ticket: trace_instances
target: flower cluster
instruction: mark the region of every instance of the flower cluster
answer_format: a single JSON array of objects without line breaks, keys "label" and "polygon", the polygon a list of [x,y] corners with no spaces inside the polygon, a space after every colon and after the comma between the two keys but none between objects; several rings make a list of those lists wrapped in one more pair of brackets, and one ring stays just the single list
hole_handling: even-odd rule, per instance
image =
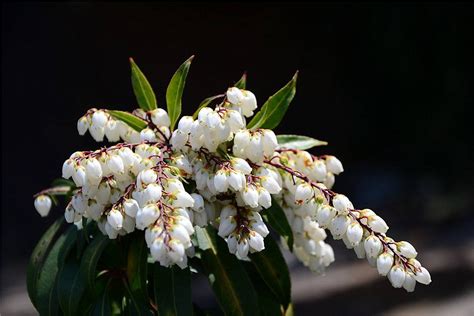
[{"label": "flower cluster", "polygon": [[[286,213],[292,224],[292,228],[297,234],[295,240],[296,247],[301,237],[302,250],[295,250],[296,254],[305,264],[311,266],[307,255],[315,254],[324,265],[324,256],[318,249],[326,249],[321,245],[315,249],[313,240],[322,240],[327,236],[322,229],[328,229],[335,240],[342,240],[348,249],[354,249],[358,258],[367,258],[369,264],[376,266],[380,275],[387,276],[393,287],[398,288],[402,287],[409,292],[413,291],[417,282],[428,285],[431,281],[430,273],[416,260],[417,252],[411,244],[405,241],[397,242],[387,236],[388,226],[384,220],[369,209],[357,210],[345,195],[335,193],[327,187],[334,184],[334,175],[344,171],[341,162],[333,156],[316,157],[304,151],[282,149],[267,163],[280,171],[284,176],[285,181],[284,202],[292,211]],[[316,163],[325,166],[316,168]],[[327,248],[331,258],[333,253]]]},{"label": "flower cluster", "polygon": [[[353,249],[359,258],[366,257],[370,264],[376,265],[380,274],[387,275],[393,286],[413,291],[416,281],[426,284],[430,282],[429,272],[415,259],[417,252],[408,242],[396,242],[386,235],[389,226],[372,211],[355,209],[347,197],[331,191],[336,176],[343,171],[342,163],[333,156],[315,156],[305,151],[280,147],[273,131],[259,128],[246,129],[246,119],[252,115],[258,104],[252,92],[233,87],[228,89],[221,102],[214,107],[202,107],[195,117],[183,116],[173,132],[168,112],[160,108],[148,111],[138,109],[128,114],[147,123],[139,132],[115,117],[113,111],[92,109],[79,119],[77,126],[80,136],[88,131],[97,142],[103,141],[105,136],[109,142],[124,142],[92,151],[75,152],[63,163],[62,176],[66,179],[71,178],[75,185],[72,197],[65,210],[65,220],[80,227],[84,221],[95,221],[102,232],[111,239],[142,229],[152,259],[164,266],[176,265],[185,268],[189,257],[194,255],[192,239],[196,226],[212,225],[226,241],[230,252],[240,259],[246,260],[250,253],[261,251],[265,248],[264,239],[270,232],[262,218],[261,211],[270,208],[275,201],[281,206],[291,227],[294,237],[293,252],[304,265],[317,272],[323,271],[334,259],[333,249],[325,242],[328,230],[335,239],[342,239],[346,246]],[[55,188],[42,191],[36,195],[35,207],[42,216],[46,216],[52,205],[52,196],[69,188]]]}]

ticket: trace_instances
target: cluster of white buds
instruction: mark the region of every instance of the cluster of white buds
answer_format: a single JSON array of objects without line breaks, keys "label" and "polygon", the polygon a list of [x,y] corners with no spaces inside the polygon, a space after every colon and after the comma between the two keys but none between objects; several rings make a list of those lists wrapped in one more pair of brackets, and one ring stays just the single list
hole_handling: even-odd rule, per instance
[{"label": "cluster of white buds", "polygon": [[[307,232],[308,226],[313,232],[317,229],[328,229],[335,240],[342,239],[348,249],[354,249],[358,258],[366,258],[371,265],[376,266],[381,275],[387,275],[392,285],[397,288],[402,287],[410,292],[414,290],[416,281],[428,285],[431,281],[429,273],[415,258],[417,253],[414,247],[407,242],[396,242],[391,238],[387,236],[388,226],[384,220],[369,209],[357,210],[345,195],[335,193],[329,189],[325,183],[329,174],[337,174],[343,171],[342,165],[338,159],[332,156],[324,156],[326,177],[321,173],[319,177],[317,173],[311,172],[316,161],[322,160],[304,151],[296,150],[280,150],[280,153],[267,163],[281,171],[284,181],[284,191],[282,204],[288,206],[286,213],[296,233],[311,236]],[[314,234],[321,240],[327,236],[320,231]],[[297,256],[305,259],[305,255],[298,255],[299,250],[295,249]],[[295,240],[295,246],[298,245],[298,234]],[[310,246],[306,246],[305,252],[309,252]],[[334,183],[333,177],[330,185]]]},{"label": "cluster of white buds", "polygon": [[230,204],[223,207],[220,214],[220,219],[218,235],[226,239],[230,253],[235,254],[240,259],[246,259],[249,253],[257,252],[261,251],[265,248],[264,243],[264,238],[269,234],[269,230],[264,223],[261,216],[258,211]]},{"label": "cluster of white buds", "polygon": [[[306,151],[280,147],[273,131],[264,129],[246,129],[246,118],[252,116],[257,104],[255,96],[249,91],[233,87],[228,89],[221,102],[213,108],[204,107],[199,110],[196,120],[190,116],[181,117],[174,132],[170,130],[170,117],[166,111],[159,108],[146,112],[139,108],[131,113],[148,124],[139,133],[124,123],[113,118],[114,111],[91,109],[77,122],[78,131],[82,136],[88,130],[96,141],[102,141],[105,135],[111,143],[123,139],[123,143],[93,151],[75,152],[64,162],[62,172],[64,179],[72,178],[77,188],[65,211],[66,220],[80,227],[84,218],[98,223],[99,229],[111,239],[139,230],[144,230],[144,237],[153,259],[164,266],[177,265],[183,268],[187,265],[188,257],[195,253],[191,239],[195,226],[203,227],[210,224],[218,229],[218,234],[226,240],[230,252],[240,259],[247,260],[249,253],[261,251],[265,248],[264,238],[270,233],[259,212],[271,207],[274,199],[281,205],[294,235],[293,251],[299,260],[313,271],[322,272],[334,259],[333,249],[325,242],[327,229],[335,239],[340,239],[361,258],[366,257],[371,265],[376,266],[380,274],[387,275],[394,287],[402,287],[412,292],[417,281],[426,284],[430,283],[430,275],[415,258],[418,253],[408,242],[397,242],[386,236],[388,227],[384,220],[368,209],[356,210],[346,196],[331,191],[336,176],[344,171],[341,162],[333,156],[314,156]],[[46,216],[51,208],[51,197],[57,188],[42,191],[35,196],[35,207],[42,216]],[[190,183],[188,193],[183,183]]]}]

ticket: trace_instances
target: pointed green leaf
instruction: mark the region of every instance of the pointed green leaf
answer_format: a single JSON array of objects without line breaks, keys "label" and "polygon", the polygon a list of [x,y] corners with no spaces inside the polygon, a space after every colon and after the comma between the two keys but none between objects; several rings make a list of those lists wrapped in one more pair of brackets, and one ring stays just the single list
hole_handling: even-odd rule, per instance
[{"label": "pointed green leaf", "polygon": [[77,234],[77,230],[75,226],[72,226],[63,234],[58,238],[45,260],[41,271],[39,275],[37,290],[37,300],[38,310],[41,315],[59,315],[59,305],[57,283],[57,276],[62,269],[66,258],[75,244]]},{"label": "pointed green leaf", "polygon": [[134,297],[140,298],[141,301],[146,304],[148,303],[147,284],[147,271],[148,263],[147,265],[148,250],[143,234],[139,234],[142,232],[138,232],[132,235],[132,239],[129,246],[127,258],[127,269],[126,271],[130,290],[134,295]]},{"label": "pointed green leaf", "polygon": [[258,306],[256,292],[240,261],[233,255],[229,253],[227,246],[224,240],[218,236],[214,227],[207,226],[205,230],[201,231],[207,235],[201,239],[209,242],[209,249],[202,251],[202,261],[212,288],[221,307],[226,315],[258,315]]},{"label": "pointed green leaf", "polygon": [[43,265],[46,257],[55,237],[58,233],[64,221],[64,217],[61,217],[53,223],[44,234],[41,238],[36,246],[33,251],[30,258],[27,270],[27,288],[30,299],[35,307],[37,308],[37,286],[39,275],[42,270]]},{"label": "pointed green leaf", "polygon": [[173,130],[174,126],[178,119],[181,113],[182,107],[182,96],[186,80],[186,78],[194,56],[192,56],[188,59],[180,66],[171,79],[166,92],[166,98],[168,114],[170,118],[171,125],[170,126],[171,130]]},{"label": "pointed green leaf", "polygon": [[244,265],[248,275],[250,278],[254,287],[256,289],[260,313],[261,316],[265,316],[282,315],[282,308],[281,304],[277,298],[261,277],[258,272],[252,264],[252,263],[245,262]]},{"label": "pointed green leaf", "polygon": [[225,96],[222,94],[220,95],[218,95],[207,98],[202,101],[193,115],[193,119],[196,119],[198,116],[200,110],[205,107],[209,106],[212,102],[213,101],[220,98],[222,98]]},{"label": "pointed green leaf", "polygon": [[151,86],[146,78],[142,72],[136,64],[132,58],[130,58],[131,70],[131,77],[133,89],[138,103],[139,107],[145,111],[149,111],[157,108],[157,104],[155,95]]},{"label": "pointed green leaf", "polygon": [[278,299],[285,309],[287,308],[291,300],[291,282],[288,267],[278,245],[271,237],[265,238],[265,250],[251,254],[249,256],[260,276],[267,285],[268,287]]},{"label": "pointed green leaf", "polygon": [[61,186],[67,186],[71,188],[71,189],[75,189],[76,187],[75,183],[71,180],[62,178],[57,178],[52,182],[52,186],[54,187]]},{"label": "pointed green leaf", "polygon": [[101,234],[98,234],[87,247],[84,252],[82,258],[80,266],[81,273],[81,277],[85,279],[85,285],[89,290],[93,290],[96,278],[98,273],[97,270],[97,264],[104,250],[111,240],[108,237]]},{"label": "pointed green leaf", "polygon": [[234,87],[236,87],[240,89],[246,89],[247,75],[245,72],[240,79],[234,84]]},{"label": "pointed green leaf", "polygon": [[192,315],[193,309],[191,297],[191,274],[189,268],[184,269],[174,266],[169,268],[163,267],[156,263],[154,266],[154,296],[155,302],[158,307],[159,316],[181,316]]},{"label": "pointed green leaf", "polygon": [[296,83],[298,71],[289,82],[281,89],[269,98],[264,104],[261,109],[253,118],[246,127],[254,129],[259,128],[273,129],[278,126],[285,114],[296,92]]},{"label": "pointed green leaf", "polygon": [[66,315],[76,315],[81,297],[82,299],[83,290],[85,287],[85,280],[81,278],[80,269],[80,264],[76,262],[67,262],[64,267],[58,276],[58,294],[59,304],[63,313]]},{"label": "pointed green leaf", "polygon": [[290,225],[289,224],[285,214],[283,210],[276,200],[272,196],[272,204],[270,208],[263,210],[262,215],[264,221],[270,225],[280,236],[284,238],[290,249],[292,252],[293,246],[293,233]]},{"label": "pointed green leaf", "polygon": [[130,113],[124,111],[112,110],[108,110],[108,113],[114,118],[122,121],[135,130],[139,132],[145,128],[147,127],[147,122],[140,118]]},{"label": "pointed green leaf", "polygon": [[91,314],[91,316],[107,316],[112,315],[112,308],[111,310],[112,303],[109,296],[109,290],[110,282],[108,282],[104,291],[100,298],[95,304],[92,309]]},{"label": "pointed green leaf", "polygon": [[149,316],[153,315],[153,314],[150,309],[148,302],[143,301],[142,297],[137,296],[132,292],[128,283],[127,280],[123,279],[123,284],[126,290],[126,292],[128,300],[127,313],[131,315],[144,315]]},{"label": "pointed green leaf", "polygon": [[318,140],[310,137],[297,135],[277,135],[278,144],[280,148],[296,149],[301,150],[306,150],[316,146],[323,146],[328,144],[327,142]]}]

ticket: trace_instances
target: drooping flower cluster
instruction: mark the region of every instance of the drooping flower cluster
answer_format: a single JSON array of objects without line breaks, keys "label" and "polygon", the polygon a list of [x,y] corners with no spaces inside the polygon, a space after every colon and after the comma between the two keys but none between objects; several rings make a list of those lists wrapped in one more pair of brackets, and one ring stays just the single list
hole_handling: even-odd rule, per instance
[{"label": "drooping flower cluster", "polygon": [[[261,251],[265,248],[264,239],[270,232],[262,218],[261,211],[270,208],[275,200],[282,207],[294,235],[293,251],[300,261],[313,271],[322,272],[334,259],[333,249],[325,242],[328,230],[335,239],[342,239],[348,248],[353,248],[359,258],[366,257],[371,265],[376,265],[381,275],[388,275],[393,286],[413,291],[416,281],[427,284],[430,280],[429,273],[417,262],[415,249],[407,242],[395,242],[386,235],[388,227],[372,210],[356,210],[346,196],[331,191],[336,175],[343,171],[341,162],[333,156],[316,157],[305,151],[280,147],[273,131],[266,129],[246,129],[246,121],[257,107],[256,97],[251,92],[233,87],[228,89],[222,101],[214,107],[202,107],[195,117],[183,116],[174,131],[170,130],[171,122],[167,112],[159,108],[146,112],[139,108],[131,113],[147,124],[139,132],[118,119],[109,110],[91,109],[76,123],[80,135],[84,135],[88,130],[96,141],[103,141],[105,136],[109,142],[124,142],[97,150],[73,153],[64,163],[62,173],[64,178],[74,180],[75,187],[72,198],[65,211],[66,220],[80,227],[84,220],[97,222],[99,229],[111,239],[142,229],[152,258],[164,266],[177,265],[183,268],[194,251],[191,239],[196,226],[212,225],[226,241],[230,252],[240,259],[247,259],[250,253]],[[35,206],[42,216],[46,216],[52,204],[51,197],[57,188],[41,191],[36,197]]]}]

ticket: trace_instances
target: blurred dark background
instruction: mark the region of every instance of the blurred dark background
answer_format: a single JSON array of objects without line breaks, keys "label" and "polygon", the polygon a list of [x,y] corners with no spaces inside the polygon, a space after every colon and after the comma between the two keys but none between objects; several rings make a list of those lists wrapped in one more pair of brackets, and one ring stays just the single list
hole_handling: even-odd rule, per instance
[{"label": "blurred dark background", "polygon": [[131,87],[128,57],[132,56],[155,88],[159,104],[164,107],[164,91],[173,72],[190,55],[196,54],[188,79],[183,102],[184,114],[191,114],[203,98],[222,92],[247,71],[249,89],[255,93],[260,104],[288,81],[296,70],[300,71],[296,96],[278,132],[309,135],[329,142],[329,146],[315,149],[314,153],[333,153],[343,161],[346,171],[336,181],[335,190],[349,195],[356,206],[376,209],[391,226],[391,237],[412,241],[420,251],[420,257],[433,272],[433,283],[409,295],[393,288],[364,262],[355,261],[353,253],[335,242],[337,261],[325,277],[311,277],[292,261],[296,310],[300,315],[313,315],[314,308],[331,313],[371,314],[375,313],[418,314],[461,310],[474,300],[473,167],[473,71],[474,5],[465,3],[405,4],[311,4],[307,3],[223,4],[171,4],[11,3],[2,5],[2,135],[1,262],[2,280],[0,314],[30,314],[25,294],[24,269],[29,255],[41,234],[62,210],[56,209],[48,219],[41,219],[34,209],[32,195],[61,175],[61,163],[74,151],[99,147],[88,138],[77,136],[76,121],[90,106],[132,110],[136,105]]}]

